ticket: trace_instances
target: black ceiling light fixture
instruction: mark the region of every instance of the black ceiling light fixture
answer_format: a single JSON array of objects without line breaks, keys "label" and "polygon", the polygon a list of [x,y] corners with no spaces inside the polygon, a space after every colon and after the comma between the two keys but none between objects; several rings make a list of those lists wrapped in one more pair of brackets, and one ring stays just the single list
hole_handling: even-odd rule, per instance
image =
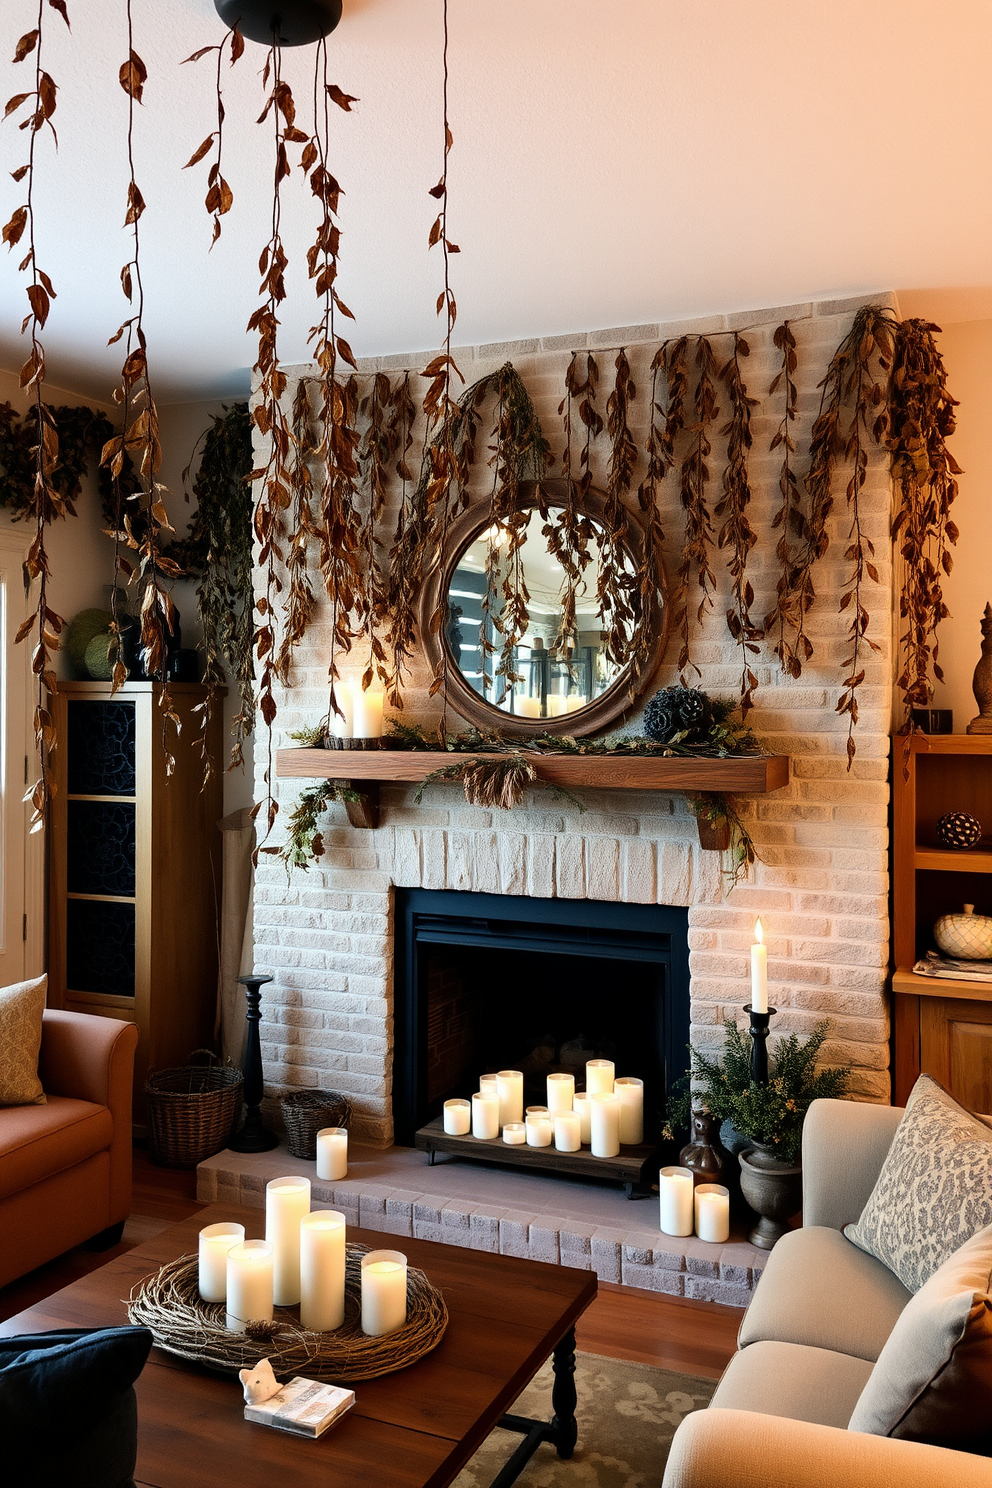
[{"label": "black ceiling light fixture", "polygon": [[222,20],[232,29],[237,28],[245,38],[269,46],[296,47],[310,44],[330,34],[340,22],[342,11],[342,0],[215,0],[215,8]]}]

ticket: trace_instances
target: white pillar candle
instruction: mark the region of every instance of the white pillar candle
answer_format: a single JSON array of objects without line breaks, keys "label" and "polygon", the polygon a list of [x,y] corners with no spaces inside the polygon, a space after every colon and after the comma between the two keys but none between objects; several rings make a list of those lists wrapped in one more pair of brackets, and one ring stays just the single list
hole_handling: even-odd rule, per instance
[{"label": "white pillar candle", "polygon": [[595,1094],[612,1094],[614,1086],[615,1066],[612,1061],[605,1059],[595,1059],[586,1062],[586,1092],[591,1096]]},{"label": "white pillar candle", "polygon": [[244,1333],[248,1321],[270,1321],[273,1316],[273,1290],[274,1258],[272,1245],[266,1241],[250,1240],[235,1245],[227,1252],[226,1285],[226,1327],[228,1331]]},{"label": "white pillar candle", "polygon": [[535,1104],[526,1107],[524,1114],[525,1119],[529,1116],[546,1116],[551,1114],[548,1106],[544,1105]]},{"label": "white pillar candle", "polygon": [[346,1217],[338,1211],[318,1210],[304,1218],[300,1227],[300,1258],[301,1282],[300,1324],[304,1329],[321,1332],[337,1329],[343,1324],[345,1315],[345,1251]]},{"label": "white pillar candle", "polygon": [[472,1135],[479,1139],[493,1139],[499,1137],[499,1099],[497,1094],[484,1091],[472,1095]]},{"label": "white pillar candle", "polygon": [[502,1131],[502,1140],[508,1145],[523,1145],[526,1140],[526,1127],[524,1121],[518,1121],[505,1124]]},{"label": "white pillar candle", "polygon": [[354,738],[380,738],[382,734],[384,696],[382,692],[362,691],[360,686],[356,686],[354,697]]},{"label": "white pillar candle", "polygon": [[464,1135],[469,1133],[471,1124],[471,1103],[466,1099],[453,1099],[445,1101],[443,1109],[443,1128],[446,1135]]},{"label": "white pillar candle", "polygon": [[316,1139],[316,1170],[318,1178],[324,1180],[341,1180],[346,1178],[348,1173],[348,1134],[346,1128],[325,1128],[318,1131]]},{"label": "white pillar candle", "polygon": [[530,718],[541,718],[541,701],[540,697],[520,696],[515,698],[515,711],[518,716]]},{"label": "white pillar candle", "polygon": [[480,1092],[498,1095],[498,1076],[494,1073],[481,1075],[479,1082],[479,1088]]},{"label": "white pillar candle", "polygon": [[554,1138],[556,1150],[567,1152],[572,1152],[580,1150],[581,1144],[581,1122],[579,1114],[574,1111],[562,1111],[555,1114],[554,1119]]},{"label": "white pillar candle", "polygon": [[633,1077],[620,1077],[614,1081],[614,1093],[618,1095],[620,1102],[619,1127],[619,1139],[622,1145],[640,1145],[644,1138],[643,1110],[644,1106],[644,1085],[641,1079]]},{"label": "white pillar candle", "polygon": [[619,1097],[614,1094],[599,1093],[590,1095],[590,1136],[592,1155],[599,1158],[610,1158],[618,1155],[620,1146],[619,1135]]},{"label": "white pillar candle", "polygon": [[730,1229],[729,1214],[729,1190],[725,1187],[715,1184],[699,1184],[694,1191],[695,1229],[697,1235],[701,1240],[718,1243],[726,1242],[729,1238]]},{"label": "white pillar candle", "polygon": [[585,1145],[589,1145],[591,1141],[591,1119],[590,1098],[588,1092],[577,1092],[573,1099],[573,1109],[580,1117],[580,1134],[581,1142]]},{"label": "white pillar candle", "polygon": [[307,1177],[289,1176],[271,1180],[266,1187],[266,1241],[273,1246],[274,1276],[274,1305],[283,1307],[297,1305],[300,1300],[300,1223],[310,1212],[310,1181]]},{"label": "white pillar candle", "polygon": [[583,694],[570,694],[566,700],[566,712],[571,713],[575,712],[586,706],[588,702],[588,698]]},{"label": "white pillar candle", "polygon": [[763,943],[763,934],[760,918],[755,925],[756,944],[751,946],[751,980],[752,994],[751,1003],[753,1012],[768,1013],[767,964],[767,947]]},{"label": "white pillar candle", "polygon": [[341,713],[332,710],[329,715],[330,731],[333,737],[350,739],[353,735],[354,709],[354,692],[350,682],[346,681],[335,685],[335,701]]},{"label": "white pillar candle", "polygon": [[361,1260],[361,1329],[366,1336],[377,1337],[392,1333],[405,1326],[407,1311],[407,1257],[396,1251],[380,1250],[367,1253]]},{"label": "white pillar candle", "polygon": [[551,1145],[554,1134],[553,1118],[549,1115],[537,1113],[526,1118],[526,1140],[528,1146],[537,1147],[546,1147]]},{"label": "white pillar candle", "polygon": [[548,717],[555,717],[565,714],[567,707],[567,698],[557,695],[548,695],[546,700],[547,714]]},{"label": "white pillar candle", "polygon": [[690,1170],[675,1166],[663,1168],[659,1173],[660,1227],[663,1233],[678,1236],[687,1236],[693,1233],[694,1208],[693,1189],[694,1178]]},{"label": "white pillar candle", "polygon": [[500,1112],[499,1117],[500,1125],[504,1126],[508,1123],[519,1123],[523,1116],[523,1073],[515,1070],[502,1070],[496,1076]]},{"label": "white pillar candle", "polygon": [[547,1094],[549,1111],[553,1114],[570,1111],[573,1107],[574,1089],[574,1076],[569,1073],[552,1073],[547,1076]]},{"label": "white pillar candle", "polygon": [[207,1226],[199,1232],[198,1255],[198,1286],[200,1297],[205,1301],[213,1303],[225,1302],[226,1297],[227,1273],[227,1254],[234,1245],[244,1242],[245,1226],[235,1223],[223,1222]]}]

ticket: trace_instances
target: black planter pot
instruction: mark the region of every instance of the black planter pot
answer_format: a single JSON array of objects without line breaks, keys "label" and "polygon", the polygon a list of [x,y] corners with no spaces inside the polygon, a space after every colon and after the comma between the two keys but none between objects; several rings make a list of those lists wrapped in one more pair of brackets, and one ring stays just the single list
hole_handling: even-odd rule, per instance
[{"label": "black planter pot", "polygon": [[741,1189],[747,1203],[760,1218],[747,1238],[758,1248],[770,1250],[788,1229],[788,1221],[798,1213],[802,1204],[802,1164],[793,1165],[777,1157],[771,1149],[756,1143],[740,1153]]}]

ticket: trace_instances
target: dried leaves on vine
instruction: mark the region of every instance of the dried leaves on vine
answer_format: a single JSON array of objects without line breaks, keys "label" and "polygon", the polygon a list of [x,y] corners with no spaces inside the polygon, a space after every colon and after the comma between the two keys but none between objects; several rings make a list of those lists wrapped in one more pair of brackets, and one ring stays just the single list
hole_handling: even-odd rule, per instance
[{"label": "dried leaves on vine", "polygon": [[230,185],[222,174],[225,109],[223,99],[222,71],[225,48],[229,51],[230,66],[233,67],[244,53],[245,42],[236,25],[226,33],[219,44],[200,48],[184,60],[184,64],[197,61],[210,53],[216,53],[216,129],[207,136],[192,154],[182,169],[191,169],[209,155],[214,155],[207,173],[207,192],[203,204],[213,223],[211,248],[221,234],[222,228],[221,218],[231,210],[234,198]]},{"label": "dried leaves on vine", "polygon": [[758,683],[750,659],[758,653],[758,642],[764,633],[750,615],[755,593],[746,572],[748,557],[758,538],[747,515],[751,497],[747,460],[751,448],[750,411],[758,401],[748,395],[741,369],[741,359],[749,355],[749,348],[745,340],[735,331],[733,352],[720,373],[730,404],[730,419],[720,432],[727,437],[727,457],[723,479],[723,495],[713,513],[722,522],[717,535],[718,547],[729,550],[728,567],[733,583],[733,605],[727,612],[728,628],[742,654],[741,711],[744,719],[753,704],[753,692]]},{"label": "dried leaves on vine", "polygon": [[69,16],[63,0],[38,0],[36,26],[18,40],[13,61],[19,64],[34,56],[34,87],[7,100],[4,119],[27,108],[18,128],[29,133],[28,161],[10,173],[15,182],[26,181],[25,198],[2,228],[1,239],[12,250],[26,234],[27,251],[17,268],[31,277],[26,290],[29,308],[20,330],[30,336],[30,352],[20,371],[20,385],[33,399],[34,430],[32,491],[30,509],[36,529],[24,563],[25,587],[35,586],[35,603],[14,637],[18,643],[34,636],[31,666],[35,681],[34,736],[40,760],[40,777],[28,790],[25,798],[32,806],[31,831],[38,831],[44,824],[54,785],[50,757],[56,741],[47,695],[56,688],[51,654],[57,649],[64,621],[48,603],[49,563],[45,540],[46,527],[70,509],[54,478],[59,466],[59,439],[54,417],[44,401],[45,357],[40,337],[56,293],[50,278],[37,262],[34,202],[37,142],[46,127],[57,145],[53,119],[57,106],[57,85],[43,66],[46,9],[55,9],[69,27]]},{"label": "dried leaves on vine", "polygon": [[597,594],[600,618],[605,635],[603,646],[605,654],[616,667],[623,668],[629,661],[629,640],[638,627],[638,579],[633,570],[628,539],[629,523],[626,501],[631,488],[637,456],[636,446],[629,427],[629,410],[637,395],[625,352],[622,348],[616,357],[614,386],[607,400],[607,433],[611,446],[602,529],[599,534],[600,560]]},{"label": "dried leaves on vine", "polygon": [[[690,636],[693,623],[701,624],[706,611],[712,606],[716,581],[710,558],[714,537],[706,490],[710,475],[708,463],[712,448],[710,431],[720,411],[717,393],[719,371],[712,345],[706,337],[700,337],[695,351],[696,377],[691,420],[685,425],[690,444],[680,466],[680,498],[685,514],[685,530],[674,597],[675,629],[681,640],[677,666],[681,680],[685,682],[690,669],[701,675],[699,667],[692,662]],[[701,593],[693,616],[690,598],[693,576]]]},{"label": "dried leaves on vine", "polygon": [[782,416],[770,444],[770,451],[782,450],[778,487],[781,501],[772,523],[772,530],[780,532],[775,552],[779,568],[775,605],[765,618],[764,626],[767,637],[774,635],[774,651],[783,669],[791,676],[800,676],[802,661],[795,655],[790,630],[791,619],[797,614],[795,597],[798,593],[796,570],[797,554],[809,539],[801,489],[795,467],[796,446],[792,431],[797,416],[798,398],[796,375],[798,364],[796,341],[789,322],[785,322],[774,331],[773,343],[781,355],[781,367],[769,387],[769,396],[773,397],[782,389]]},{"label": "dried leaves on vine", "polygon": [[944,680],[938,657],[937,627],[949,612],[943,597],[943,580],[953,567],[950,549],[957,541],[958,530],[949,513],[958,489],[956,478],[962,471],[945,443],[954,430],[956,400],[947,392],[946,371],[933,336],[940,328],[921,319],[902,321],[896,329],[893,366],[889,394],[890,427],[889,444],[898,505],[891,532],[904,563],[899,615],[906,624],[900,639],[905,661],[897,681],[907,709],[930,706],[934,681]]}]

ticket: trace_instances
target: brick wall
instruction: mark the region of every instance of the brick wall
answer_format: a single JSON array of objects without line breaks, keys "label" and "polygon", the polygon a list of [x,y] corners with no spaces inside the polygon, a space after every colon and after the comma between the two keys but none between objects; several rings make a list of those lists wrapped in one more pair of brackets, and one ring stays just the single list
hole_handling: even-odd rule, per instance
[{"label": "brick wall", "polygon": [[[838,613],[848,526],[842,477],[837,482],[829,552],[814,573],[818,598],[810,630],[817,654],[798,683],[784,676],[770,652],[757,659],[759,686],[751,722],[768,749],[793,756],[793,780],[785,791],[739,801],[761,858],[751,881],[725,893],[718,855],[699,851],[694,822],[678,794],[596,791],[584,792],[585,814],[549,803],[540,790],[509,815],[466,807],[458,785],[430,786],[418,808],[411,788],[384,788],[382,825],[374,833],[349,827],[342,806],[331,807],[323,864],[288,878],[279,861],[262,856],[256,879],[255,964],[275,974],[264,1001],[263,1056],[269,1093],[311,1084],[344,1090],[355,1100],[357,1135],[374,1143],[390,1141],[391,891],[394,885],[689,906],[692,1038],[700,1047],[720,1044],[724,1014],[738,1014],[747,992],[754,919],[760,913],[769,947],[769,991],[779,1032],[806,1031],[825,1015],[833,1021],[825,1058],[853,1062],[852,1093],[863,1099],[888,1100],[888,1023],[883,991],[888,956],[887,785],[892,668],[892,585],[888,537],[890,494],[886,458],[874,452],[861,502],[866,533],[875,545],[881,582],[864,595],[879,651],[866,657],[854,767],[846,772],[847,721],[835,713],[847,621]],[[744,369],[750,394],[763,400],[752,412],[751,521],[760,538],[749,560],[757,617],[770,609],[777,579],[771,521],[779,503],[779,458],[767,448],[781,416],[779,401],[762,397],[779,367],[772,331],[788,315],[798,340],[800,460],[819,401],[817,386],[861,299],[792,306],[674,325],[646,326],[459,350],[457,358],[468,383],[510,358],[524,379],[557,454],[561,446],[557,406],[570,350],[626,346],[638,394],[631,425],[641,448],[645,437],[650,356],[666,336],[746,328],[751,355]],[[326,712],[327,615],[309,631],[277,718],[276,744]],[[715,564],[721,592],[694,647],[703,689],[733,696],[740,672],[739,655],[726,630],[727,574]],[[676,565],[681,526],[677,488],[670,478],[662,499],[669,573]],[[436,720],[422,667],[408,682],[405,717],[420,723]],[[430,354],[369,360],[362,370],[420,369]],[[612,356],[604,349],[599,359],[603,408],[612,380]],[[276,790],[285,814],[297,795],[298,784],[280,781]],[[719,438],[711,465],[713,501],[723,463]],[[658,685],[675,680],[673,645]],[[256,750],[259,794],[266,751]],[[291,387],[304,368],[289,369]]]}]

